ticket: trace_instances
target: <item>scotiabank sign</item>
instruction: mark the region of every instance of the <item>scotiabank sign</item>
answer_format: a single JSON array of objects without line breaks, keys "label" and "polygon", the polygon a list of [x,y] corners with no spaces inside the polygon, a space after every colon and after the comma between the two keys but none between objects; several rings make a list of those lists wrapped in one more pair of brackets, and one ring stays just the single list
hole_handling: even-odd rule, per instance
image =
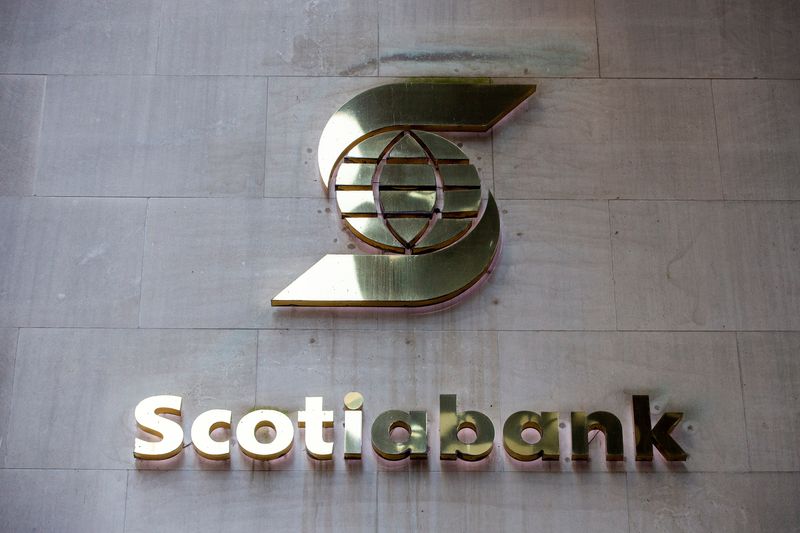
[{"label": "scotiabank sign", "polygon": [[[625,432],[618,416],[606,411],[573,411],[569,414],[572,442],[572,460],[589,460],[589,432],[597,430],[605,434],[606,461],[620,461],[624,459],[623,442],[626,434],[635,441],[636,461],[652,461],[654,447],[668,461],[685,461],[688,455],[670,435],[683,416],[681,412],[666,412],[652,425],[648,395],[633,395],[631,399],[634,426]],[[487,458],[494,448],[495,426],[491,419],[482,412],[470,410],[458,411],[456,394],[441,394],[439,404],[439,420],[440,460],[478,461]],[[184,449],[184,432],[181,424],[162,415],[181,416],[182,397],[162,394],[144,399],[135,408],[135,420],[140,429],[156,437],[154,441],[135,438],[133,455],[139,460],[162,460],[178,455]],[[388,410],[375,417],[370,429],[371,446],[375,453],[387,460],[427,459],[429,436],[427,411]],[[558,427],[560,416],[557,412],[518,411],[507,417],[502,428],[503,447],[508,455],[520,461],[558,460],[560,455]],[[292,421],[284,412],[260,408],[242,416],[235,428],[235,438],[242,453],[255,460],[272,460],[287,454],[293,446],[295,433]],[[334,443],[326,440],[325,428],[333,427],[334,411],[324,409],[322,397],[306,397],[304,409],[297,413],[298,427],[304,430],[305,449],[309,455],[320,460],[331,460],[334,453]],[[191,425],[191,442],[196,453],[210,460],[229,460],[231,453],[231,439],[215,440],[210,434],[221,427],[232,431],[232,412],[224,409],[213,409],[200,414]],[[363,447],[363,395],[352,391],[344,397],[344,458],[360,461]],[[263,427],[272,427],[273,438],[267,442],[257,438],[257,430]],[[539,435],[537,442],[530,442],[522,433],[533,428]],[[468,429],[475,435],[471,442],[460,439],[460,432]],[[398,427],[404,429],[401,439],[394,433]]]}]

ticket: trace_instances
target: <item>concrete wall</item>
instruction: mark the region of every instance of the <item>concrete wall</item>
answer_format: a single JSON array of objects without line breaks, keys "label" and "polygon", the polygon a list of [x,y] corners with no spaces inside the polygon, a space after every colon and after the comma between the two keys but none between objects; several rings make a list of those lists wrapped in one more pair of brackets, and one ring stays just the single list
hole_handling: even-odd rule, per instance
[{"label": "concrete wall", "polygon": [[[0,530],[66,531],[375,529],[458,530],[538,529],[627,531],[793,531],[800,522],[800,51],[800,10],[792,0],[664,2],[638,0],[458,1],[120,0],[5,0],[0,9]],[[474,161],[501,207],[505,242],[502,259],[487,285],[456,308],[433,315],[275,310],[269,299],[324,253],[350,252],[351,239],[338,225],[335,203],[323,197],[316,166],[318,136],[330,113],[356,93],[400,76],[506,76],[539,84],[537,94],[490,135],[452,135]],[[351,389],[365,393],[367,424],[385,408],[428,409],[430,428],[438,427],[438,394],[457,393],[462,408],[483,410],[497,425],[516,410],[608,409],[623,418],[626,461],[606,464],[597,438],[586,466],[569,462],[569,425],[564,425],[560,462],[527,465],[508,459],[499,443],[488,460],[473,464],[439,462],[435,430],[428,463],[386,464],[367,451],[361,464],[345,463],[341,456],[341,397]],[[275,406],[296,415],[305,395],[321,395],[337,415],[335,460],[327,465],[306,457],[300,431],[293,451],[283,460],[262,464],[245,459],[235,446],[230,464],[210,465],[189,448],[166,464],[137,464],[132,456],[136,402],[154,393],[183,395],[185,431],[198,413],[210,408],[230,408],[236,421],[254,406]],[[681,467],[657,459],[649,468],[633,462],[630,393],[650,393],[655,407],[687,413],[674,435],[691,456]]]}]

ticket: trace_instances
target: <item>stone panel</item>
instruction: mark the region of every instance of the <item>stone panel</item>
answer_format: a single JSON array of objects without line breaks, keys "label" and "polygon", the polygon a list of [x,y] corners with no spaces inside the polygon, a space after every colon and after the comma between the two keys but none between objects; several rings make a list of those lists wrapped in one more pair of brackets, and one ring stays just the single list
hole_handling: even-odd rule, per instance
[{"label": "stone panel", "polygon": [[737,333],[741,363],[746,418],[747,438],[750,455],[750,464],[753,470],[800,471],[800,405],[797,400],[800,396],[800,332],[750,333]]},{"label": "stone panel", "polygon": [[598,531],[619,532],[627,529],[627,516],[624,475],[615,474],[586,474],[579,476],[551,474],[511,473],[470,473],[466,472],[432,473],[427,476],[409,476],[404,474],[381,472],[378,476],[378,507],[379,529],[387,531],[440,531],[450,529],[460,531],[522,531],[531,528],[544,531]]},{"label": "stone panel", "polygon": [[634,475],[629,473],[628,488],[630,512],[630,532],[678,531],[695,532],[711,531],[742,532],[786,532],[795,531],[800,520],[800,474],[755,473],[741,474],[698,473],[694,474],[667,476],[647,474]]},{"label": "stone panel", "polygon": [[45,531],[78,532],[91,531],[120,532],[124,530],[126,487],[126,471],[72,470],[0,470],[0,528],[4,531]]},{"label": "stone panel", "polygon": [[538,77],[597,76],[597,53],[593,3],[588,0],[570,0],[562,2],[506,0],[495,2],[464,0],[397,2],[382,0],[380,4],[380,74],[397,76],[533,76]]},{"label": "stone panel", "polygon": [[256,78],[186,77],[58,77],[48,80],[47,108],[42,138],[42,155],[36,189],[37,195],[68,196],[262,196],[264,170],[266,115],[266,80]]},{"label": "stone panel", "polygon": [[154,526],[166,531],[264,530],[287,531],[376,531],[376,489],[375,474],[362,473],[353,475],[346,473],[318,472],[130,472],[125,530],[129,532],[150,532]]},{"label": "stone panel", "polygon": [[699,330],[775,330],[800,328],[800,271],[795,266],[800,263],[800,204],[791,202],[611,202],[615,290],[620,329]]},{"label": "stone panel", "polygon": [[153,74],[155,67],[161,7],[161,0],[145,0],[134,2],[123,0],[111,0],[100,3],[92,0],[77,0],[66,2],[51,0],[33,2],[25,0],[5,0],[0,7],[0,72],[24,74]]},{"label": "stone panel", "polygon": [[48,329],[23,329],[19,341],[13,409],[11,416],[5,466],[18,468],[123,469],[164,468],[212,469],[251,468],[240,454],[233,455],[230,463],[203,461],[190,446],[174,458],[162,461],[136,461],[133,456],[134,438],[151,438],[135,426],[134,409],[140,401],[150,396],[170,394],[183,397],[182,424],[186,446],[191,442],[190,427],[196,416],[208,409],[230,409],[235,422],[253,407],[255,396],[256,331],[224,331],[77,329]]},{"label": "stone panel", "polygon": [[0,196],[11,195],[30,195],[33,191],[33,184],[36,172],[36,152],[39,140],[46,78],[37,76],[10,76],[2,75],[0,79]]},{"label": "stone panel", "polygon": [[577,198],[722,199],[710,82],[690,80],[540,80],[536,92],[520,111],[496,128],[494,141],[496,194],[500,198]]},{"label": "stone panel", "polygon": [[328,75],[351,76],[376,74],[377,68],[377,15],[375,2],[367,0],[348,0],[334,3],[281,1],[237,0],[220,3],[213,0],[165,0],[161,28],[158,63],[158,74],[269,75]]},{"label": "stone panel", "polygon": [[138,322],[142,249],[146,199],[115,199],[0,197],[0,252],[0,326],[100,326],[105,327],[136,326]]},{"label": "stone panel", "polygon": [[796,61],[800,48],[796,35],[800,25],[800,13],[792,1],[735,0],[724,2],[713,0],[662,2],[654,3],[648,0],[614,0],[597,2],[597,20],[601,75],[611,77],[647,77],[682,78],[689,77],[794,78],[800,76],[800,62]]},{"label": "stone panel", "polygon": [[800,200],[800,81],[732,80],[714,80],[713,87],[719,137],[720,163],[726,199],[763,200]]}]

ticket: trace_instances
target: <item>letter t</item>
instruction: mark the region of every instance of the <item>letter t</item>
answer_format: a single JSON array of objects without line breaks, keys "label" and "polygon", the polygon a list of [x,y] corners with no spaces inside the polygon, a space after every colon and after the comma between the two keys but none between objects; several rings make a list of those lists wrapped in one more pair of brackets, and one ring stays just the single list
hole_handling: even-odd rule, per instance
[{"label": "letter t", "polygon": [[332,458],[333,446],[333,442],[326,442],[323,437],[323,427],[332,427],[334,418],[332,411],[323,411],[323,397],[305,397],[305,411],[298,411],[298,426],[305,429],[305,441],[307,453],[314,458],[327,460]]}]

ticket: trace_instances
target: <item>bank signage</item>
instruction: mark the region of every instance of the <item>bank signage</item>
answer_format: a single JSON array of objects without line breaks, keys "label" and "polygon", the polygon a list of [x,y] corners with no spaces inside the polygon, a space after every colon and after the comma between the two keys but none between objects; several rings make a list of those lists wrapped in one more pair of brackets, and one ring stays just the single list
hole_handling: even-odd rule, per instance
[{"label": "bank signage", "polygon": [[[441,394],[439,405],[439,426],[440,460],[479,461],[489,456],[494,448],[495,423],[482,412],[473,410],[458,411],[456,394]],[[428,458],[429,431],[427,410],[387,410],[376,416],[369,430],[369,440],[374,453],[389,461]],[[524,410],[510,414],[502,424],[502,445],[508,455],[520,461],[554,461],[560,458],[559,429],[560,414],[556,412],[537,412]],[[156,437],[155,441],[136,438],[134,442],[134,457],[143,460],[164,460],[179,454],[184,448],[184,432],[181,423],[162,416],[167,414],[181,417],[181,396],[161,395],[143,399],[135,409],[136,424],[140,429]],[[295,438],[295,428],[290,418],[283,411],[259,409],[243,415],[235,427],[235,438],[241,453],[253,459],[267,461],[282,457],[292,449]],[[654,426],[651,422],[649,396],[635,394],[631,399],[634,426],[626,433],[635,441],[636,461],[652,461],[655,449],[668,461],[685,461],[688,456],[670,434],[684,415],[680,412],[665,412]],[[607,411],[572,411],[569,415],[572,445],[571,458],[578,461],[589,460],[589,433],[596,430],[605,434],[606,461],[624,460],[623,442],[626,434],[618,417]],[[297,426],[304,430],[304,444],[308,455],[319,460],[331,460],[334,455],[334,442],[326,440],[325,428],[333,428],[334,411],[325,409],[323,397],[305,397],[305,409],[297,413]],[[196,454],[211,460],[229,460],[231,453],[231,439],[215,440],[210,434],[218,428],[232,430],[232,412],[224,409],[212,409],[199,415],[191,425],[191,441]],[[344,397],[343,413],[344,449],[339,452],[347,459],[360,461],[363,451],[363,395],[353,391]],[[272,427],[274,436],[267,442],[257,439],[257,430],[263,427]],[[539,435],[538,441],[531,442],[522,435],[526,429],[534,429]],[[460,432],[466,429],[473,431],[474,440],[467,442],[460,437]],[[392,433],[397,428],[405,429],[405,437],[398,439]]]},{"label": "bank signage", "polygon": [[500,221],[498,209],[491,192],[483,188],[476,168],[460,148],[436,132],[470,131],[485,132],[536,91],[534,85],[504,85],[465,83],[401,83],[375,87],[352,98],[331,117],[321,135],[318,152],[320,176],[324,189],[334,196],[345,227],[365,253],[326,255],[271,300],[272,306],[304,306],[415,307],[430,306],[451,300],[482,280],[490,270],[500,248]]},{"label": "bank signage", "polygon": [[[272,306],[297,306],[422,307],[448,302],[480,282],[490,271],[501,245],[499,210],[491,192],[483,188],[476,168],[460,148],[436,132],[487,131],[535,92],[534,84],[426,83],[391,84],[370,89],[354,97],[332,115],[321,135],[318,154],[321,183],[334,196],[345,227],[361,246],[374,253],[326,255],[272,299]],[[648,396],[636,395],[631,398],[634,426],[625,432],[618,416],[606,411],[570,411],[572,460],[589,460],[589,432],[600,431],[605,435],[606,461],[623,461],[624,434],[635,440],[636,461],[652,461],[654,448],[668,461],[685,461],[688,455],[670,435],[684,414],[668,411],[652,426]],[[231,410],[213,409],[200,414],[191,424],[191,442],[196,453],[210,460],[229,460],[233,439],[215,440],[211,434],[220,427],[230,431],[243,454],[255,460],[272,460],[287,454],[294,444],[295,426],[284,412],[261,408],[242,415],[233,430]],[[495,423],[478,410],[459,411],[455,394],[440,395],[438,434],[441,460],[480,461],[493,452],[495,440]],[[428,458],[430,431],[427,410],[388,410],[374,418],[367,437],[375,454],[389,461]],[[184,426],[166,416],[181,417],[182,397],[163,394],[143,399],[134,410],[137,426],[156,440],[134,439],[134,456],[141,460],[164,460],[184,450]],[[559,413],[522,410],[508,416],[502,426],[502,445],[508,455],[520,461],[559,460]],[[325,428],[333,427],[334,411],[325,409],[323,397],[311,396],[297,416],[297,426],[304,431],[305,449],[310,456],[322,461],[333,459],[334,443],[326,439]],[[343,398],[344,458],[359,461],[363,452],[363,395],[354,391]],[[267,442],[256,437],[259,428],[270,427],[274,436]],[[531,428],[540,435],[534,443],[523,435]],[[469,429],[476,438],[468,442],[459,435]],[[401,427],[405,437],[392,434]]]}]

